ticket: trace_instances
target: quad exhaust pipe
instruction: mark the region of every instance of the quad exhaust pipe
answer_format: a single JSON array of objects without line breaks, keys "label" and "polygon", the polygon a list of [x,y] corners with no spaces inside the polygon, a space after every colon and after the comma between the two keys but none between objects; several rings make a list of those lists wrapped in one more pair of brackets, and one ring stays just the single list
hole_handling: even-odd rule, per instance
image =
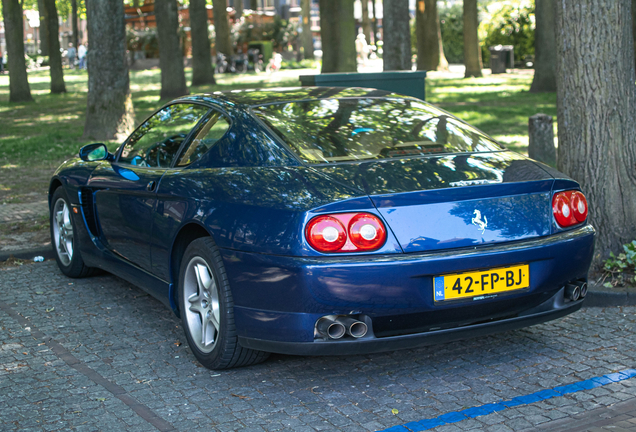
[{"label": "quad exhaust pipe", "polygon": [[576,301],[585,297],[588,289],[586,281],[577,281],[574,283],[570,283],[565,286],[565,297],[573,301]]},{"label": "quad exhaust pipe", "polygon": [[316,330],[323,338],[334,339],[340,339],[346,334],[354,338],[360,338],[366,335],[368,330],[367,324],[361,321],[348,316],[326,316],[319,319],[316,324]]}]

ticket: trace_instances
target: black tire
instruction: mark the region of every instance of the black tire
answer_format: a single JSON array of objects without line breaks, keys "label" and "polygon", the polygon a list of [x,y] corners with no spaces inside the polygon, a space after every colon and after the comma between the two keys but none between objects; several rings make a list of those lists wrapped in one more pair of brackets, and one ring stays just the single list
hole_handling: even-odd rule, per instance
[{"label": "black tire", "polygon": [[55,253],[56,261],[60,269],[66,276],[74,278],[81,278],[86,277],[94,273],[95,269],[85,265],[80,252],[77,239],[78,231],[72,214],[70,201],[63,187],[58,187],[55,191],[51,200],[50,215],[50,225],[51,243]]},{"label": "black tire", "polygon": [[235,326],[232,294],[219,250],[211,237],[204,237],[193,241],[186,249],[181,261],[178,291],[180,311],[186,337],[193,354],[202,365],[210,369],[219,370],[256,364],[266,360],[269,353],[244,348],[239,345]]}]

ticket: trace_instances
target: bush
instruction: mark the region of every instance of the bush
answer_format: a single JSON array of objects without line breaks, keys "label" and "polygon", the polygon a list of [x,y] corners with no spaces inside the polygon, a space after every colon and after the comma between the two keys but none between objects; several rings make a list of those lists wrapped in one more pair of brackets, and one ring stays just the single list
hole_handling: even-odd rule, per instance
[{"label": "bush", "polygon": [[127,29],[126,34],[127,49],[130,51],[143,51],[146,58],[159,58],[159,47],[156,29],[139,30]]},{"label": "bush", "polygon": [[499,45],[512,45],[514,49],[514,55],[515,61],[522,62],[526,56],[534,56],[535,25],[534,4],[533,0],[509,0],[509,1],[493,3],[485,11],[485,18],[480,27],[480,38],[482,42],[482,49],[484,64],[488,64],[490,56],[489,47]]},{"label": "bush", "polygon": [[447,7],[438,7],[443,45],[445,56],[449,63],[463,64],[464,60],[463,55],[463,9],[461,4],[454,4],[453,6]]},{"label": "bush", "polygon": [[287,60],[283,60],[281,64],[281,69],[301,69],[308,68],[315,69],[319,67],[320,63],[319,61],[309,59],[305,59],[300,61]]},{"label": "bush", "polygon": [[603,280],[610,278],[609,281],[602,284],[607,287],[620,286],[627,284],[632,284],[636,283],[636,239],[631,242],[623,245],[623,253],[621,253],[617,256],[610,252],[610,258],[604,261],[604,268],[603,266],[604,275]]}]

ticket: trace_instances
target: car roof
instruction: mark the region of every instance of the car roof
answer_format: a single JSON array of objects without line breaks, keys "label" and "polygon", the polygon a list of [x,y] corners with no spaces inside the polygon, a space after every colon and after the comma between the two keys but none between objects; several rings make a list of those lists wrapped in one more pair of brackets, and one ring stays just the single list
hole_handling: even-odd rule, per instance
[{"label": "car roof", "polygon": [[326,99],[331,98],[339,99],[343,98],[390,97],[410,98],[410,97],[388,91],[366,88],[324,87],[291,87],[286,88],[248,89],[243,90],[219,91],[208,94],[199,94],[182,97],[172,102],[195,102],[220,105],[226,108],[240,106],[244,107],[257,106],[275,103],[283,103],[297,101]]}]

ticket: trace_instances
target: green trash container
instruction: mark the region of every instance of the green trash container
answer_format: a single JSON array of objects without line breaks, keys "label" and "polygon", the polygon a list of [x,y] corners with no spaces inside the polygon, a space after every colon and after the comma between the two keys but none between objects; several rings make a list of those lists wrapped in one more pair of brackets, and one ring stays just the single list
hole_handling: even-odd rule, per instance
[{"label": "green trash container", "polygon": [[386,71],[388,72],[366,73],[330,73],[315,75],[303,75],[299,77],[302,86],[354,87],[371,88],[394,92],[425,100],[425,85],[426,71]]}]

